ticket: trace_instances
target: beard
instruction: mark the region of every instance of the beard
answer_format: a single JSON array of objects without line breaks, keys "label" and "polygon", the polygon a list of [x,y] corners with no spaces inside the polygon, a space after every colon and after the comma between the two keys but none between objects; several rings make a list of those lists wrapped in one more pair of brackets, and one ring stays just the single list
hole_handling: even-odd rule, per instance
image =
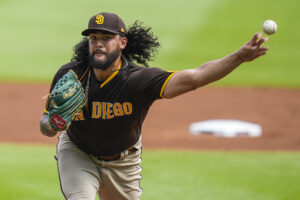
[{"label": "beard", "polygon": [[120,48],[117,47],[115,50],[108,54],[109,53],[103,52],[102,51],[100,52],[106,55],[106,59],[101,61],[98,61],[94,59],[94,57],[97,52],[98,51],[96,51],[91,54],[89,52],[89,64],[95,69],[104,70],[111,66],[113,63],[119,56],[121,52]]}]

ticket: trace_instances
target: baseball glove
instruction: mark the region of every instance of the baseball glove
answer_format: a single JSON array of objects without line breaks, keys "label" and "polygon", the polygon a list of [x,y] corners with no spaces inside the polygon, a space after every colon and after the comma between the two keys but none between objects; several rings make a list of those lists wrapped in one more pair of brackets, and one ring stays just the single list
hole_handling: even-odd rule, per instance
[{"label": "baseball glove", "polygon": [[62,77],[58,81],[50,94],[49,99],[49,111],[48,116],[49,122],[52,128],[56,131],[62,131],[67,129],[71,123],[72,119],[78,114],[86,102],[85,97],[84,90],[74,71],[70,70]]}]

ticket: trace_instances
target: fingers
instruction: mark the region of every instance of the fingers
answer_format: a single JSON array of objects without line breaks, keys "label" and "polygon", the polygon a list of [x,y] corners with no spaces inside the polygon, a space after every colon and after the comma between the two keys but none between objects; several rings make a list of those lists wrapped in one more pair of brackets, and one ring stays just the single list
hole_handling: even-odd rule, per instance
[{"label": "fingers", "polygon": [[259,56],[265,55],[266,53],[266,51],[262,51],[264,52],[259,52]]},{"label": "fingers", "polygon": [[259,48],[260,47],[262,43],[269,41],[268,40],[268,38],[266,37],[264,37],[260,39],[256,42],[256,44]]},{"label": "fingers", "polygon": [[259,57],[266,54],[268,49],[270,48],[266,47],[259,47],[257,53],[257,57]]},{"label": "fingers", "polygon": [[255,59],[265,54],[266,54],[269,49],[270,48],[261,46],[263,43],[268,41],[268,38],[266,37],[262,37],[262,34],[258,32],[246,43],[239,49],[239,57],[241,57],[243,61],[250,61]]},{"label": "fingers", "polygon": [[262,34],[258,32],[258,33],[255,34],[249,42],[250,45],[255,45],[258,38],[259,38],[263,35]]},{"label": "fingers", "polygon": [[269,47],[260,47],[259,50],[261,51],[265,51],[269,50]]},{"label": "fingers", "polygon": [[262,43],[267,42],[268,40],[268,38],[266,37],[262,37],[264,38],[259,39],[262,35],[262,34],[258,32],[258,33],[255,34],[249,42],[250,45],[253,46],[260,47]]}]

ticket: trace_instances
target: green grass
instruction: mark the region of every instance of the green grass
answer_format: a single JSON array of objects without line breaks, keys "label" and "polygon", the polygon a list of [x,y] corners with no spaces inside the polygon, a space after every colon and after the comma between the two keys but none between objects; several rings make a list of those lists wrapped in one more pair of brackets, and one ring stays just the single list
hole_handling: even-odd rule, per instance
[{"label": "green grass", "polygon": [[[5,81],[50,81],[58,68],[63,64],[69,61],[72,54],[72,47],[82,38],[81,33],[87,26],[89,18],[93,15],[101,11],[117,12],[124,20],[128,25],[132,24],[135,20],[139,20],[145,23],[145,26],[149,26],[153,27],[153,31],[164,41],[165,50],[172,49],[170,45],[179,37],[169,37],[170,34],[169,29],[165,29],[165,23],[175,28],[178,24],[184,24],[186,19],[174,16],[175,13],[179,13],[182,7],[187,2],[179,2],[175,4],[172,0],[162,1],[157,0],[151,1],[142,1],[138,0],[126,1],[117,0],[112,3],[108,1],[96,1],[92,0],[82,1],[73,1],[69,0],[61,1],[56,0],[52,1],[44,1],[30,0],[26,1],[14,0],[0,2],[0,20],[2,27],[2,32],[0,52],[0,65],[1,69],[0,80]],[[210,5],[219,0],[213,0],[206,3],[197,4],[198,6],[189,5],[188,7],[192,12],[187,15],[194,20],[189,22],[197,24],[197,15],[205,9],[209,11]],[[175,31],[184,35],[185,29],[179,29]],[[152,11],[145,13],[145,8]],[[172,4],[172,9],[165,10],[170,6]],[[167,40],[172,38],[172,42]]]},{"label": "green grass", "polygon": [[82,30],[86,28],[90,16],[101,11],[117,12],[129,26],[136,20],[143,21],[146,26],[151,26],[162,44],[156,61],[151,63],[152,66],[158,66],[168,70],[178,70],[197,67],[206,61],[222,57],[236,50],[256,32],[261,30],[263,21],[267,19],[274,19],[278,24],[278,33],[271,37],[267,45],[271,48],[268,55],[254,62],[245,64],[223,80],[219,81],[215,85],[271,87],[300,87],[300,80],[298,75],[300,71],[298,64],[300,60],[298,54],[300,27],[295,25],[295,20],[300,18],[298,10],[300,6],[300,1],[296,0],[283,1],[279,0],[247,0],[243,1],[233,0],[207,0],[199,1],[191,0],[181,1],[161,0],[143,1],[137,0],[123,1],[119,0],[113,1],[98,1],[88,0],[84,1],[58,0],[49,1],[27,0],[29,1],[12,0],[8,1],[2,0],[0,4],[0,20],[2,31],[0,41],[0,81],[28,81],[33,82],[50,81],[58,68],[63,64],[69,61],[72,54],[72,47],[82,38],[80,34]]},{"label": "green grass", "polygon": [[0,147],[0,199],[11,200],[32,200],[45,199],[43,200],[52,199],[64,199],[60,192],[60,188],[56,164],[54,157],[55,152],[55,148],[50,146],[24,145],[15,145],[1,144]]},{"label": "green grass", "polygon": [[[300,183],[300,152],[193,152],[168,151],[164,150],[158,151],[148,150],[144,150],[142,163],[143,169],[142,173],[143,177],[142,186],[144,191],[142,198],[144,200],[163,199],[190,200],[200,199],[213,200],[237,200],[242,199],[246,200],[250,199],[263,200],[297,200],[300,195],[299,187]],[[51,146],[4,144],[0,144],[0,198],[7,200],[64,199],[61,193],[56,168],[56,162],[53,157],[55,153],[55,147]]]},{"label": "green grass", "polygon": [[300,2],[295,0],[283,1],[276,0],[250,1],[227,0],[222,2],[222,6],[217,7],[208,17],[204,26],[200,26],[187,34],[188,40],[186,44],[191,51],[184,50],[175,52],[174,56],[177,60],[176,66],[179,70],[183,66],[192,67],[198,65],[199,60],[205,61],[222,57],[236,50],[256,32],[262,32],[262,24],[265,19],[274,19],[278,25],[278,31],[275,35],[269,36],[269,41],[265,44],[271,48],[266,56],[250,63],[246,63],[231,74],[214,85],[232,85],[255,86],[292,87],[300,87],[299,70],[298,64],[300,60],[298,53],[300,28],[291,29],[294,18],[299,18],[298,8],[300,7]]},{"label": "green grass", "polygon": [[294,200],[298,199],[300,192],[297,185],[300,183],[300,178],[298,171],[300,167],[300,153],[252,152],[184,152],[162,151],[146,151],[143,158],[144,166],[144,199],[161,199],[192,200],[196,199],[217,200],[237,200],[241,199],[248,200],[270,200],[289,199]]}]

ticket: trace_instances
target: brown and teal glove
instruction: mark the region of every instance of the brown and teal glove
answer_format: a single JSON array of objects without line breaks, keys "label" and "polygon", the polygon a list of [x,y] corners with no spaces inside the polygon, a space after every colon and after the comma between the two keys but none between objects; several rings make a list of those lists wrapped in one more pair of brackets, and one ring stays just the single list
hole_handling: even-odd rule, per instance
[{"label": "brown and teal glove", "polygon": [[49,98],[49,112],[48,116],[49,122],[52,128],[56,131],[62,131],[67,129],[71,123],[72,119],[79,113],[86,102],[84,90],[74,71],[70,70],[62,77],[58,81],[51,92]]}]

